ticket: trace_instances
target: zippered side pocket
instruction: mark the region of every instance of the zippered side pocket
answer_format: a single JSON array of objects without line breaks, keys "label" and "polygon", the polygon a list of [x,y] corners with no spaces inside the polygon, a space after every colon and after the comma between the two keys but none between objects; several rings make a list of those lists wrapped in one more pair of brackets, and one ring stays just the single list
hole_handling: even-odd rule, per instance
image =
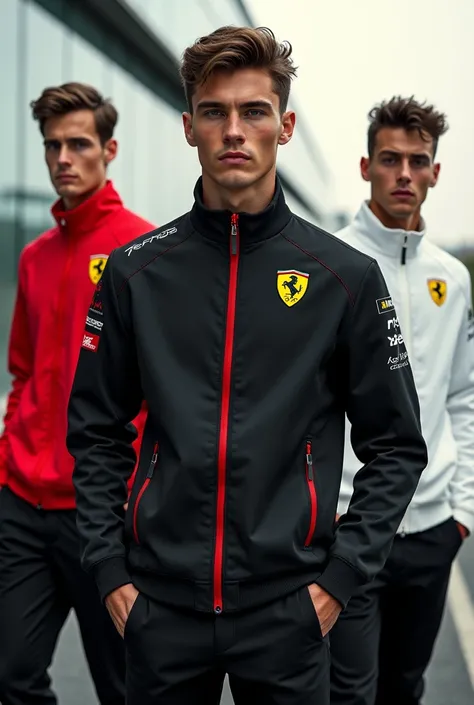
[{"label": "zippered side pocket", "polygon": [[312,441],[308,438],[306,442],[305,469],[306,480],[310,502],[310,521],[307,536],[304,545],[305,548],[309,548],[311,545],[316,526],[317,514],[317,496],[314,478],[314,471],[312,455]]},{"label": "zippered side pocket", "polygon": [[139,492],[134,506],[133,515],[133,533],[136,543],[140,543],[137,525],[138,519],[138,512],[140,503],[147,488],[153,476],[158,457],[158,444],[156,441],[154,448],[152,457],[146,476],[145,480]]}]

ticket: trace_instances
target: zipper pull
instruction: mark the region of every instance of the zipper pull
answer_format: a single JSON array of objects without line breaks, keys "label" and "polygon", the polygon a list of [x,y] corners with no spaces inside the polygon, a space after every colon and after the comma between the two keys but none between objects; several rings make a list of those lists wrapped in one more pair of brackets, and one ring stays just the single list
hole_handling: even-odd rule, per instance
[{"label": "zipper pull", "polygon": [[406,264],[406,260],[407,244],[408,236],[406,233],[404,237],[404,242],[402,247],[401,260],[401,264],[404,265]]},{"label": "zipper pull", "polygon": [[155,443],[154,449],[151,461],[147,473],[146,478],[151,479],[153,475],[155,467],[157,462],[158,454],[158,443]]},{"label": "zipper pull", "polygon": [[231,221],[231,255],[237,255],[237,244],[238,222],[238,214],[232,214]]},{"label": "zipper pull", "polygon": [[308,475],[308,480],[313,481],[314,476],[313,475],[313,465],[311,447],[311,445],[308,441],[306,449],[306,460]]}]

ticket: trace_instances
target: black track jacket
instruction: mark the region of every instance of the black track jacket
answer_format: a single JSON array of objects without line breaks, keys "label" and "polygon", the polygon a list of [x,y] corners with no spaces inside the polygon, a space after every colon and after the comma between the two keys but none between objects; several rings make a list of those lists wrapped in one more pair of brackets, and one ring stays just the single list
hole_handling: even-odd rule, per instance
[{"label": "black track jacket", "polygon": [[[428,459],[420,430],[418,401],[403,339],[392,324],[396,314],[377,262],[289,212],[279,182],[269,208],[255,215],[206,210],[202,201],[202,185],[199,180],[191,212],[113,252],[92,301],[69,408],[68,449],[75,458],[74,480],[85,570],[93,573],[102,596],[131,581],[141,592],[175,605],[216,612],[238,610],[264,603],[315,581],[344,605],[356,588],[371,579],[384,563],[394,535]],[[357,475],[352,504],[336,528],[335,517],[342,469],[345,411],[352,425],[352,444],[364,467]],[[127,481],[134,467],[133,432],[128,423],[138,414],[143,398],[149,409],[136,476],[126,514]]]}]

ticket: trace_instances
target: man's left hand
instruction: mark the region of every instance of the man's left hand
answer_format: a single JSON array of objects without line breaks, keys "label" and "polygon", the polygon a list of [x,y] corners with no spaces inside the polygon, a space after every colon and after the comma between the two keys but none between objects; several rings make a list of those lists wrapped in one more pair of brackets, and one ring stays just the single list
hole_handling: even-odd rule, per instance
[{"label": "man's left hand", "polygon": [[467,538],[469,536],[469,532],[467,528],[459,522],[456,522],[457,527],[460,533],[463,540]]},{"label": "man's left hand", "polygon": [[321,587],[313,582],[308,588],[313,604],[315,611],[320,623],[321,630],[323,637],[330,631],[336,622],[342,608],[341,604]]}]

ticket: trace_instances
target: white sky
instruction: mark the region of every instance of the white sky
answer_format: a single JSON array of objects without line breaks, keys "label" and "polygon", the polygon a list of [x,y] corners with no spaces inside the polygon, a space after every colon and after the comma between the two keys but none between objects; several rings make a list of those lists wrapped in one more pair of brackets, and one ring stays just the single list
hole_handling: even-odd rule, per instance
[{"label": "white sky", "polygon": [[368,195],[368,186],[359,176],[359,159],[366,151],[367,113],[374,104],[395,94],[412,95],[421,100],[427,99],[447,114],[450,129],[440,142],[437,158],[442,164],[440,179],[435,189],[430,191],[424,209],[430,238],[449,247],[465,243],[474,246],[474,0],[268,0],[247,0],[256,24],[269,26],[279,38],[289,40],[293,46],[295,62],[300,69],[292,91],[299,108],[314,133],[333,174],[337,204],[353,214]]}]

